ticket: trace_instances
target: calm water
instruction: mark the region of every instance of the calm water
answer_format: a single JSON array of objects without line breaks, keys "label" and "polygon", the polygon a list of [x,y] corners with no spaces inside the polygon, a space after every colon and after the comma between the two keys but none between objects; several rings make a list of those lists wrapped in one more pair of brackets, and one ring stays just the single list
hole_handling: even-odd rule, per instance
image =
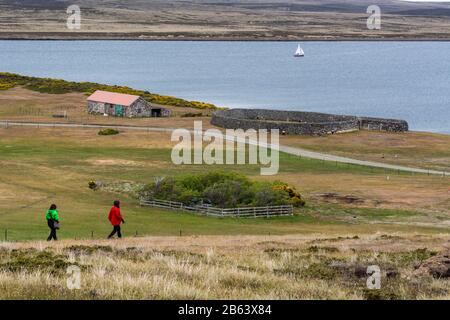
[{"label": "calm water", "polygon": [[210,102],[221,106],[271,108],[399,118],[408,120],[412,129],[450,133],[450,42],[306,42],[302,44],[307,56],[301,59],[292,57],[297,45],[291,42],[170,42],[96,41],[0,41],[0,70],[36,76],[56,77],[71,80],[125,85],[158,93],[172,95],[188,99]]}]

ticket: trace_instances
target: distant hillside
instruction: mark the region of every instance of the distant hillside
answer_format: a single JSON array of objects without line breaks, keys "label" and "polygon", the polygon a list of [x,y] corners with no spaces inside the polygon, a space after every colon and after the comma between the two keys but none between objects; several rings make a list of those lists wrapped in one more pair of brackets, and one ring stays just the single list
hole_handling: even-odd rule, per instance
[{"label": "distant hillside", "polygon": [[97,90],[101,90],[120,93],[136,95],[141,96],[149,102],[161,105],[199,109],[218,109],[215,105],[203,102],[194,101],[190,101],[170,96],[166,96],[135,89],[124,86],[109,85],[89,82],[75,82],[58,79],[33,77],[10,73],[0,72],[0,90],[7,90],[19,86],[23,86],[24,88],[42,93],[57,94],[71,93],[75,92],[84,93],[89,95]]},{"label": "distant hillside", "polygon": [[[399,39],[450,39],[450,3],[422,3],[393,0],[215,0],[138,0],[134,1],[118,0],[76,0],[82,11],[82,29],[76,32],[67,30],[65,22],[67,17],[66,8],[75,3],[71,0],[0,0],[0,38],[44,38],[59,39],[64,38],[139,39],[282,39],[286,40],[307,39],[352,39],[357,38],[370,39],[374,38]],[[368,30],[366,26],[367,7],[374,4],[380,5],[382,13],[382,30]]]}]

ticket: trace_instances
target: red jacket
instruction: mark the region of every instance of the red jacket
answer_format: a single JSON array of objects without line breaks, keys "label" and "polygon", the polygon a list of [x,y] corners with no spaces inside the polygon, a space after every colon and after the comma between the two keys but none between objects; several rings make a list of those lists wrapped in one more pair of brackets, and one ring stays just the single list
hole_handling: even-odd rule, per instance
[{"label": "red jacket", "polygon": [[110,211],[108,217],[109,220],[113,226],[115,226],[120,225],[123,220],[123,219],[120,212],[120,208],[113,206]]}]

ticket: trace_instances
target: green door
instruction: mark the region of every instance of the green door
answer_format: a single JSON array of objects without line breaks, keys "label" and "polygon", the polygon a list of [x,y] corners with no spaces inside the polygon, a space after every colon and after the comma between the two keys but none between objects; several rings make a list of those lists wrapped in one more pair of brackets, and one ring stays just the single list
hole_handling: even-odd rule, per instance
[{"label": "green door", "polygon": [[119,116],[122,117],[123,115],[123,106],[121,105],[115,105],[115,116]]}]

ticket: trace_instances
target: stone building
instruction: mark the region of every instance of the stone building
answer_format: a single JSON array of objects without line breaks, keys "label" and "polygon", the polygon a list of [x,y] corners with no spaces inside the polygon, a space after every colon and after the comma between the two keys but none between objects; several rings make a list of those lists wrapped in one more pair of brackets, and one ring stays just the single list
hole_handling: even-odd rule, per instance
[{"label": "stone building", "polygon": [[133,95],[110,92],[97,90],[92,95],[87,98],[87,107],[88,113],[95,114],[100,114],[118,117],[165,117],[170,116],[170,110],[159,106],[152,105],[143,98],[139,96]]}]

